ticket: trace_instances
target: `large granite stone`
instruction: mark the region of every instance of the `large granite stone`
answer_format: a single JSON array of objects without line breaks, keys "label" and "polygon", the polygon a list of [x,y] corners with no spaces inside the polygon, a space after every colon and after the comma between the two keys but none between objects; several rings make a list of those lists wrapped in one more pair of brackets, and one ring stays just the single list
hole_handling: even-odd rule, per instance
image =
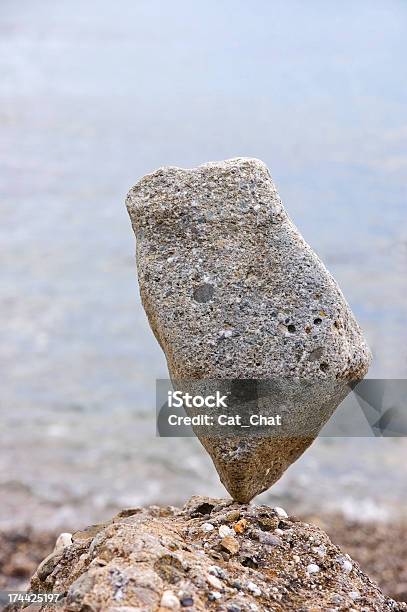
[{"label": "large granite stone", "polygon": [[211,456],[222,481],[234,499],[245,502],[272,485],[292,462],[302,454],[348,392],[350,384],[364,377],[370,361],[370,352],[359,327],[337,284],[288,217],[266,166],[257,159],[237,158],[225,161],[209,163],[193,169],[163,168],[142,178],[128,193],[127,205],[137,240],[137,264],[142,301],[152,329],[166,356],[171,379],[184,389],[201,381],[204,388],[211,381],[257,381],[255,394],[246,401],[263,413],[282,413],[283,426],[254,435],[252,430],[217,432],[195,431]]}]

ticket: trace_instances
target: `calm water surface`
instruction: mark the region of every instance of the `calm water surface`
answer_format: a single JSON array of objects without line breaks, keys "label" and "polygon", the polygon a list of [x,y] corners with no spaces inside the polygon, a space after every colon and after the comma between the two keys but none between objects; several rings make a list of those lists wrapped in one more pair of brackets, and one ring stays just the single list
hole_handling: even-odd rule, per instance
[{"label": "calm water surface", "polygon": [[[29,522],[41,526],[66,525],[100,520],[122,505],[152,502],[181,503],[190,493],[225,494],[210,461],[196,440],[154,438],[154,380],[166,376],[165,360],[149,329],[139,301],[134,262],[134,243],[123,201],[126,191],[140,176],[161,165],[193,166],[208,160],[244,155],[260,157],[268,164],[288,210],[300,230],[335,275],[365,331],[375,356],[370,377],[405,378],[407,373],[406,284],[407,242],[406,207],[407,133],[406,106],[407,6],[402,0],[329,3],[318,1],[201,2],[142,0],[71,2],[3,0],[0,10],[0,153],[1,157],[0,256],[0,348],[1,384],[0,527]],[[301,512],[339,509],[365,519],[388,518],[407,509],[407,444],[405,439],[319,440],[262,499]]]}]

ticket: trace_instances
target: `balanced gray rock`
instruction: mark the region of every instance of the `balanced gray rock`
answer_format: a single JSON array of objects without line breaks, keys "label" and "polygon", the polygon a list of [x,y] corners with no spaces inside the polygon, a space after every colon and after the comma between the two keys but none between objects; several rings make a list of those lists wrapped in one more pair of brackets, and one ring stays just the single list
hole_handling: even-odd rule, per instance
[{"label": "balanced gray rock", "polygon": [[144,177],[130,190],[126,202],[137,240],[137,264],[141,297],[152,329],[166,356],[171,379],[186,389],[195,380],[205,385],[209,381],[255,381],[256,391],[246,404],[264,414],[281,414],[283,427],[263,430],[261,435],[253,435],[253,428],[221,432],[195,431],[211,456],[222,481],[234,499],[245,502],[270,487],[310,444],[350,389],[349,385],[365,376],[371,358],[368,346],[337,284],[288,217],[266,166],[257,159],[237,158],[225,161],[209,163],[193,169],[166,167]]}]

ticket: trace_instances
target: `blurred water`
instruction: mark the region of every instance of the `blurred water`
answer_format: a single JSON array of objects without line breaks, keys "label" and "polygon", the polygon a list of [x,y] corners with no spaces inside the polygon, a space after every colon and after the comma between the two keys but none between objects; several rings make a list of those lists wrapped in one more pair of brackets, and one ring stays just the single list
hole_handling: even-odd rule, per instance
[{"label": "blurred water", "polygon": [[[367,335],[375,357],[370,376],[404,379],[407,370],[406,295],[407,232],[405,212],[407,155],[406,85],[407,7],[401,0],[329,3],[288,0],[248,2],[225,0],[204,2],[137,0],[59,3],[49,0],[3,0],[0,10],[0,74],[1,176],[0,239],[1,393],[0,526],[29,522],[39,525],[70,524],[100,519],[127,503],[181,502],[191,493],[224,494],[213,467],[196,440],[154,438],[154,379],[166,375],[165,361],[149,329],[137,295],[133,237],[123,202],[126,191],[141,175],[163,164],[191,166],[210,160],[243,155],[260,157],[268,164],[292,218],[335,275]],[[385,518],[407,509],[406,440],[319,440],[263,500],[284,502],[292,512],[338,508],[370,518]]]}]

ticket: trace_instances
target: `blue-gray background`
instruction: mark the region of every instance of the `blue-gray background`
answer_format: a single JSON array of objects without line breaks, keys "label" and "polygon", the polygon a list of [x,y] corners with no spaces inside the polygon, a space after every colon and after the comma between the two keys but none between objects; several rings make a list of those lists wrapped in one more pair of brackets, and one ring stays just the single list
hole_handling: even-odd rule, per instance
[{"label": "blue-gray background", "polygon": [[[406,290],[407,236],[406,209],[407,129],[406,107],[407,5],[403,0],[320,1],[166,0],[69,0],[3,0],[0,9],[0,86],[1,166],[0,251],[1,383],[0,527],[26,522],[46,526],[99,520],[125,504],[153,502],[182,502],[190,493],[224,494],[210,461],[195,439],[162,440],[154,438],[154,380],[166,376],[165,360],[149,329],[138,297],[134,259],[134,241],[124,205],[125,192],[141,175],[162,165],[192,166],[210,160],[242,155],[259,157],[268,164],[286,207],[300,230],[335,275],[367,335],[375,356],[370,377],[405,378],[407,369]],[[406,440],[327,440],[318,441],[263,500],[285,504],[291,512],[339,509],[362,518],[385,518],[407,509],[407,449]]]}]

